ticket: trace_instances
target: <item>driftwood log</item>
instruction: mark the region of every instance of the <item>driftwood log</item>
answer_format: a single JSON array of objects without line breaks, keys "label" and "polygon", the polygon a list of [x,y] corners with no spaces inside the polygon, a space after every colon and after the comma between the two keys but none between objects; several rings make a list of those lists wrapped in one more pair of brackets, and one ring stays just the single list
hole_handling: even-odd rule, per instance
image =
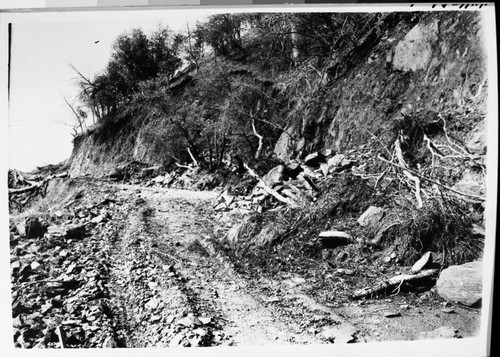
[{"label": "driftwood log", "polygon": [[352,297],[356,299],[372,295],[392,287],[397,287],[408,281],[417,280],[435,275],[437,273],[437,269],[427,269],[429,270],[424,270],[417,274],[404,274],[398,275],[386,280],[380,282],[373,286],[363,288],[355,292]]}]

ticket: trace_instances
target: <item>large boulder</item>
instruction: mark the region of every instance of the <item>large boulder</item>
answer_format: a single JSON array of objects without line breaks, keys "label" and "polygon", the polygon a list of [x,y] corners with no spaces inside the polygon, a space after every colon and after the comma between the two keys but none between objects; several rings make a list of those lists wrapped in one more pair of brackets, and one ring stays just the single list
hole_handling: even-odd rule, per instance
[{"label": "large boulder", "polygon": [[399,42],[394,51],[393,64],[395,69],[406,71],[414,71],[427,68],[428,65],[432,58],[432,51],[433,45],[438,41],[438,21],[436,20],[428,24],[419,24],[414,27],[408,32],[403,40]]},{"label": "large boulder", "polygon": [[374,206],[370,206],[358,219],[357,222],[362,226],[371,226],[375,225],[382,219],[384,214],[384,210],[382,208]]},{"label": "large boulder", "polygon": [[466,194],[479,196],[483,196],[485,193],[484,177],[480,174],[474,172],[470,170],[465,170],[465,171],[462,177],[452,188],[458,191]]},{"label": "large boulder", "polygon": [[456,331],[453,327],[449,326],[443,326],[431,331],[424,331],[420,333],[419,334],[417,338],[418,339],[435,339],[454,338],[456,335]]},{"label": "large boulder", "polygon": [[484,121],[479,121],[476,125],[472,131],[470,132],[468,140],[466,144],[467,149],[471,152],[475,154],[486,154],[486,145],[487,141],[485,124]]},{"label": "large boulder", "polygon": [[483,268],[482,261],[476,261],[455,266],[450,266],[442,271],[437,281],[436,286],[438,294],[444,299],[468,306],[472,306],[476,305],[481,301],[482,287],[482,276]]}]

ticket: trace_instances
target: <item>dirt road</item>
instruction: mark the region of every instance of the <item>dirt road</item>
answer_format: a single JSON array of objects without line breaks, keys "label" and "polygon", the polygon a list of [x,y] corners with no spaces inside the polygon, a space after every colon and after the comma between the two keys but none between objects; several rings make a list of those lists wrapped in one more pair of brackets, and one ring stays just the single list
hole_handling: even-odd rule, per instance
[{"label": "dirt road", "polygon": [[[478,328],[479,313],[457,307],[450,313],[444,312],[441,303],[421,304],[412,308],[403,297],[348,304],[336,308],[316,300],[309,279],[287,273],[274,277],[261,277],[256,281],[236,272],[230,260],[215,248],[214,241],[220,238],[222,223],[216,221],[212,205],[218,193],[128,186],[118,186],[119,195],[128,202],[134,202],[135,208],[131,210],[123,233],[118,241],[115,264],[112,270],[115,281],[128,281],[128,290],[116,292],[117,301],[121,302],[123,334],[122,342],[128,346],[177,346],[333,343],[402,339],[416,339],[421,331],[431,331],[445,325],[466,336],[474,334]],[[150,271],[135,281],[131,262],[145,269]],[[391,319],[391,311],[396,312],[396,317]]]},{"label": "dirt road", "polygon": [[[17,347],[57,348],[62,343],[56,332],[63,329],[67,336],[67,344],[73,347],[177,347],[290,344],[343,343],[418,339],[424,332],[428,338],[443,337],[467,337],[477,334],[481,310],[448,305],[431,291],[391,296],[371,300],[353,301],[346,296],[335,295],[324,282],[347,285],[345,281],[319,260],[309,262],[308,267],[280,268],[273,274],[244,270],[241,264],[221,249],[220,240],[231,227],[231,222],[218,220],[219,215],[212,209],[217,193],[118,184],[83,179],[69,184],[59,183],[59,189],[38,206],[13,218],[13,223],[33,214],[34,209],[43,210],[52,223],[47,234],[36,239],[27,239],[16,233],[11,233],[11,257],[13,292],[14,339]],[[75,234],[75,227],[84,227],[86,233]]]},{"label": "dirt road", "polygon": [[[130,202],[139,200],[138,210],[132,212],[125,228],[125,233],[119,241],[113,271],[116,281],[125,281],[131,270],[122,268],[132,261],[139,262],[146,258],[151,270],[163,273],[150,275],[148,283],[152,282],[161,307],[162,321],[171,323],[167,328],[172,338],[154,342],[160,337],[156,332],[156,324],[149,324],[140,329],[134,328],[133,346],[146,345],[229,345],[299,343],[322,342],[313,334],[298,331],[294,326],[298,324],[285,316],[268,301],[263,300],[258,291],[251,288],[245,279],[235,272],[230,262],[213,247],[212,242],[215,223],[211,207],[217,194],[213,192],[197,192],[167,189],[153,189],[131,186],[120,186],[120,194]],[[122,308],[126,320],[121,323],[130,327],[137,325],[129,308],[142,292],[141,288],[135,287],[123,292],[117,292],[118,300],[123,302]],[[136,249],[129,251],[130,244],[136,244]]]}]

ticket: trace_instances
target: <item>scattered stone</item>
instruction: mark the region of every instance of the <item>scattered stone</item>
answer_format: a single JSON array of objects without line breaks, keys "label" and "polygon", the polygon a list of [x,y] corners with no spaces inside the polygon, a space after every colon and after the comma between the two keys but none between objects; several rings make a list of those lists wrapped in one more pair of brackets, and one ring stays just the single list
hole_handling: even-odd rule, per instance
[{"label": "scattered stone", "polygon": [[339,166],[345,158],[345,155],[343,154],[337,154],[332,157],[328,159],[327,164],[330,167],[328,168],[333,168]]},{"label": "scattered stone", "polygon": [[329,168],[330,168],[327,163],[321,163],[320,165],[320,169],[323,175],[323,176],[327,176],[329,172]]},{"label": "scattered stone", "polygon": [[179,347],[180,344],[184,337],[184,333],[183,332],[179,332],[171,339],[169,343],[169,347]]},{"label": "scattered stone", "polygon": [[412,266],[411,271],[413,273],[417,273],[430,263],[432,262],[432,255],[430,251],[428,252],[427,252]]},{"label": "scattered stone", "polygon": [[19,261],[15,261],[11,263],[11,271],[14,272],[20,269],[21,266],[21,262]]},{"label": "scattered stone", "polygon": [[108,336],[104,341],[102,347],[105,348],[117,348],[117,343],[112,336]]},{"label": "scattered stone", "polygon": [[356,331],[349,327],[344,328],[335,326],[336,327],[325,327],[322,332],[321,335],[325,340],[339,344],[340,343],[351,343],[356,341],[356,336],[355,338]]},{"label": "scattered stone", "polygon": [[97,216],[93,218],[92,218],[90,222],[94,224],[97,224],[103,221],[104,220],[104,216],[103,215],[99,215]]},{"label": "scattered stone", "polygon": [[148,281],[148,287],[153,290],[158,287],[158,283],[150,281],[149,283]]},{"label": "scattered stone", "polygon": [[193,327],[202,325],[201,321],[195,316],[191,314],[189,314],[189,315],[185,317],[178,320],[176,324],[181,325],[187,327]]},{"label": "scattered stone", "polygon": [[145,307],[152,310],[157,309],[160,303],[160,300],[156,298],[151,298],[145,305]]},{"label": "scattered stone", "polygon": [[206,325],[210,324],[212,321],[213,320],[209,317],[199,317],[199,322],[200,320],[201,324]]},{"label": "scattered stone", "polygon": [[402,316],[400,312],[398,311],[391,311],[387,312],[383,315],[387,318],[399,317]]},{"label": "scattered stone", "polygon": [[461,265],[451,266],[442,271],[436,283],[437,293],[444,299],[463,304],[467,306],[475,306],[481,301],[482,289],[482,261],[477,261],[473,262],[467,263]]},{"label": "scattered stone", "polygon": [[307,282],[306,281],[304,278],[297,277],[293,277],[286,280],[286,284],[290,287],[292,287],[292,288],[303,284]]},{"label": "scattered stone", "polygon": [[49,226],[47,232],[50,236],[55,237],[64,237],[66,234],[66,229],[63,228],[65,227],[59,226]]},{"label": "scattered stone", "polygon": [[26,225],[24,221],[20,223],[19,222],[16,226],[16,229],[19,235],[23,237],[26,236]]},{"label": "scattered stone", "polygon": [[350,276],[355,275],[355,270],[349,269],[337,269],[336,273],[340,275],[346,275]]},{"label": "scattered stone", "polygon": [[19,328],[23,326],[24,324],[23,320],[22,319],[21,315],[19,315],[13,319],[13,325],[15,328]]},{"label": "scattered stone", "polygon": [[156,177],[153,180],[155,183],[160,184],[164,182],[165,180],[165,176],[160,175]]},{"label": "scattered stone", "polygon": [[157,322],[161,320],[162,318],[163,317],[159,314],[153,314],[155,315],[151,315],[150,320],[152,322]]},{"label": "scattered stone", "polygon": [[118,167],[116,167],[108,174],[108,178],[117,180],[121,180],[124,179],[125,175],[122,169]]},{"label": "scattered stone", "polygon": [[264,176],[262,178],[268,187],[274,188],[272,187],[283,180],[283,174],[285,167],[284,165],[278,165],[272,169]]},{"label": "scattered stone", "polygon": [[485,124],[484,121],[479,121],[469,135],[469,139],[466,144],[466,148],[472,153],[481,155],[486,153],[486,147],[487,141]]},{"label": "scattered stone", "polygon": [[447,314],[450,314],[455,313],[455,309],[451,308],[442,308],[441,311]]},{"label": "scattered stone", "polygon": [[418,339],[437,339],[450,338],[454,338],[456,335],[456,331],[453,327],[447,326],[443,326],[431,331],[426,332],[422,332],[418,335]]},{"label": "scattered stone", "polygon": [[350,244],[355,243],[355,240],[348,234],[344,232],[338,231],[324,231],[319,234],[319,238],[321,243],[324,248],[334,248],[336,247]]},{"label": "scattered stone", "polygon": [[452,186],[453,189],[466,194],[480,196],[484,196],[485,190],[484,177],[481,175],[470,170],[465,170],[465,171],[462,177],[456,184]]},{"label": "scattered stone", "polygon": [[357,221],[359,225],[364,226],[373,226],[377,224],[382,218],[384,215],[384,211],[382,208],[374,206],[370,206],[359,218]]}]

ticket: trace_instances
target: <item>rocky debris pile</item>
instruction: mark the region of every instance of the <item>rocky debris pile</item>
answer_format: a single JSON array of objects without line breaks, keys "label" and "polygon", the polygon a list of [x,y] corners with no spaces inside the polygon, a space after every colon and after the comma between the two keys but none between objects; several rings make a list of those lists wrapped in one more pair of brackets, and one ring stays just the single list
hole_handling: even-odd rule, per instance
[{"label": "rocky debris pile", "polygon": [[249,182],[255,184],[248,195],[231,195],[227,189],[218,198],[213,208],[217,211],[226,212],[230,211],[235,213],[246,214],[254,212],[262,213],[269,210],[276,209],[282,206],[301,207],[310,205],[317,200],[321,193],[320,185],[327,179],[333,178],[335,174],[351,168],[356,162],[353,155],[343,154],[334,154],[330,149],[323,152],[316,152],[306,156],[304,160],[293,160],[286,165],[281,164],[273,168],[265,175],[261,177],[247,166],[247,173],[258,180]]},{"label": "rocky debris pile", "polygon": [[[101,347],[107,337],[112,336],[114,320],[109,301],[107,284],[109,257],[109,240],[112,232],[105,227],[117,202],[112,199],[107,199],[95,204],[73,203],[74,207],[55,212],[49,223],[36,217],[29,217],[25,220],[11,226],[10,238],[11,252],[12,310],[14,333],[14,342],[17,347],[32,348],[77,347]],[[95,230],[100,230],[100,235],[92,235]]]},{"label": "rocky debris pile", "polygon": [[31,173],[23,173],[17,170],[12,169],[8,171],[8,182],[9,204],[9,209],[12,211],[16,210],[20,211],[37,197],[44,196],[50,181],[55,178],[63,178],[68,176],[67,171],[61,171],[62,165],[49,165],[48,167],[40,168],[38,170]]}]

